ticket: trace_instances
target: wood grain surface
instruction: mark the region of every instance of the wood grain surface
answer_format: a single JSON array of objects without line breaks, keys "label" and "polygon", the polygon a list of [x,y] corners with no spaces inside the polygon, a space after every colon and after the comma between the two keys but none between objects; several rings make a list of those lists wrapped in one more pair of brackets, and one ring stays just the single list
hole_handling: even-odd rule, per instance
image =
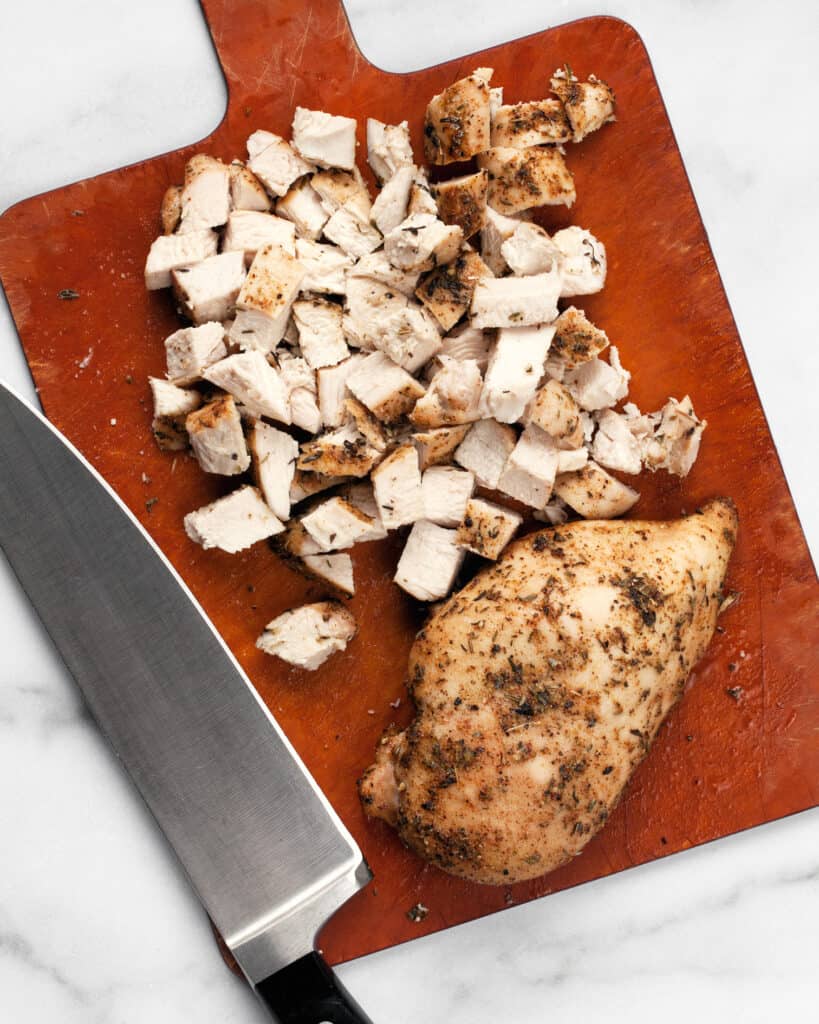
[{"label": "wood grain surface", "polygon": [[[228,114],[210,137],[196,145],[21,202],[0,219],[0,274],[45,412],[102,473],[139,517],[195,593],[360,845],[376,878],[323,929],[320,942],[328,961],[335,963],[675,852],[819,803],[819,702],[816,577],[645,48],[632,27],[611,18],[585,19],[409,76],[383,73],[361,57],[338,0],[204,0],[203,5],[230,90]],[[539,880],[503,889],[467,884],[422,863],[381,823],[364,819],[354,787],[384,727],[411,718],[404,687],[406,655],[424,613],[390,582],[402,538],[354,549],[358,593],[351,603],[361,631],[347,651],[310,675],[257,652],[253,642],[267,621],[300,601],[320,598],[323,591],[286,568],[263,543],[238,556],[203,550],[186,540],[182,516],[235,485],[203,474],[188,456],[159,453],[151,439],[148,376],[164,374],[163,338],[179,325],[169,293],[144,291],[143,267],[165,188],[181,180],[185,160],[201,149],[227,160],[245,154],[244,140],[256,128],[287,134],[296,103],[359,118],[360,164],[365,169],[364,118],[409,119],[418,158],[424,105],[436,91],[479,65],[491,65],[508,101],[543,97],[551,70],[567,61],[583,77],[593,72],[611,82],[618,97],[618,121],[567,152],[579,196],[574,210],[552,209],[541,218],[547,229],[577,223],[597,233],[609,250],[606,290],[581,302],[619,347],[624,364],[635,373],[630,397],[646,410],[689,392],[708,424],[698,465],[684,482],[661,473],[643,478],[635,516],[669,518],[718,493],[735,498],[742,525],[728,584],[740,594],[714,642],[607,827],[572,864]],[[405,914],[418,901],[430,909],[425,921],[413,924]],[[60,299],[61,289],[75,289],[78,299]]]}]

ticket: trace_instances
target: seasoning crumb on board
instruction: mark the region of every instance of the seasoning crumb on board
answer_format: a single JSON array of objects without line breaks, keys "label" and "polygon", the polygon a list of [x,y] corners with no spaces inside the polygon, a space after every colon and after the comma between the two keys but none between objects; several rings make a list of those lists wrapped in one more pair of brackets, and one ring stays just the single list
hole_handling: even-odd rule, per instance
[{"label": "seasoning crumb on board", "polygon": [[406,913],[406,917],[411,921],[418,924],[428,916],[429,910],[426,906],[419,902],[410,908]]}]

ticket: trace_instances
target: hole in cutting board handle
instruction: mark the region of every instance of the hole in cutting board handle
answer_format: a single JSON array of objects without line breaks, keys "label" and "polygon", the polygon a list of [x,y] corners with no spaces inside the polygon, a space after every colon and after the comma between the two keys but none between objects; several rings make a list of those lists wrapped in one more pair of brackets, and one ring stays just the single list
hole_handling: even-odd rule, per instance
[{"label": "hole in cutting board handle", "polygon": [[255,989],[259,998],[280,1024],[373,1024],[340,983],[331,969],[317,952],[313,951],[260,982]]}]

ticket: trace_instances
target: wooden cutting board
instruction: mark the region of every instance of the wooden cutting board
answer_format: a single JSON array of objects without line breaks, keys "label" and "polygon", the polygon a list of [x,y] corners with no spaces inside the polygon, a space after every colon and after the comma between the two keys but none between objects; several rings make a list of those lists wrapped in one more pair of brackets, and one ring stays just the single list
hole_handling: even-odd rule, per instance
[{"label": "wooden cutting board", "polygon": [[[213,135],[196,145],[21,202],[0,219],[0,274],[45,412],[103,474],[146,526],[198,597],[364,851],[376,879],[326,926],[320,940],[329,962],[336,963],[790,814],[819,803],[819,693],[816,577],[646,51],[634,29],[609,17],[579,21],[409,76],[387,74],[367,63],[356,47],[339,0],[202,0],[229,87],[228,113]],[[643,480],[637,514],[670,518],[715,494],[729,494],[738,504],[742,528],[728,583],[740,594],[689,687],[603,833],[572,864],[537,881],[506,888],[481,887],[450,877],[406,852],[390,828],[362,816],[354,787],[385,725],[411,718],[404,687],[404,663],[423,613],[389,582],[402,540],[356,548],[353,556],[359,593],[350,604],[361,626],[357,640],[313,675],[293,670],[255,650],[254,642],[265,623],[283,610],[323,592],[288,569],[262,543],[239,557],[201,549],[186,540],[181,517],[234,485],[203,475],[188,456],[159,453],[151,439],[148,375],[163,375],[163,338],[179,325],[168,293],[146,293],[142,273],[148,246],[158,231],[158,207],[166,186],[181,180],[186,159],[201,149],[227,160],[243,155],[246,136],[259,127],[287,135],[295,104],[358,117],[361,167],[365,166],[364,126],[367,114],[389,122],[408,118],[419,159],[425,103],[436,91],[480,65],[492,66],[508,101],[543,97],[551,70],[567,61],[582,78],[592,71],[612,83],[618,97],[618,121],[567,152],[579,196],[574,210],[552,209],[542,220],[549,229],[578,222],[604,239],[610,259],[606,290],[582,302],[590,317],[604,327],[634,375],[631,396],[643,409],[657,409],[669,395],[689,394],[709,425],[696,469],[682,482],[661,473]],[[425,921],[413,924],[405,914],[418,901],[430,909]],[[80,293],[74,300],[59,297],[64,288]]]}]

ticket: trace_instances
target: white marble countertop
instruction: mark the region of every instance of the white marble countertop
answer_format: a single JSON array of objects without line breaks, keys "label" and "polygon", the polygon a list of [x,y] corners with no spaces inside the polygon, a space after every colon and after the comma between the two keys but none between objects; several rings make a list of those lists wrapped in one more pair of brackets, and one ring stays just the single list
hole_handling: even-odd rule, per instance
[{"label": "white marble countertop", "polygon": [[[819,811],[813,811],[344,966],[339,974],[376,1022],[601,1022],[742,1021],[746,1024],[815,1019],[819,982]],[[819,229],[816,189],[819,155],[810,103],[819,83],[815,58],[819,11],[814,3],[783,0],[775,6],[739,2],[539,0],[414,0],[348,0],[353,28],[367,57],[389,70],[411,70],[586,14],[613,13],[635,24],[648,46],[805,531],[816,555],[819,536],[813,390],[799,385],[819,377],[819,348],[815,343],[813,240]],[[267,1020],[247,989],[222,966],[204,917],[165,845],[82,708],[79,695],[4,563],[0,560],[0,617],[5,657],[0,672],[0,1018],[12,1024],[148,1024],[249,1022]],[[68,4],[29,0],[4,12],[0,59],[5,89],[0,156],[0,205],[188,142],[206,134],[220,120],[227,97],[195,0],[90,0]],[[31,396],[31,384],[9,319],[0,320],[0,376]]]}]

